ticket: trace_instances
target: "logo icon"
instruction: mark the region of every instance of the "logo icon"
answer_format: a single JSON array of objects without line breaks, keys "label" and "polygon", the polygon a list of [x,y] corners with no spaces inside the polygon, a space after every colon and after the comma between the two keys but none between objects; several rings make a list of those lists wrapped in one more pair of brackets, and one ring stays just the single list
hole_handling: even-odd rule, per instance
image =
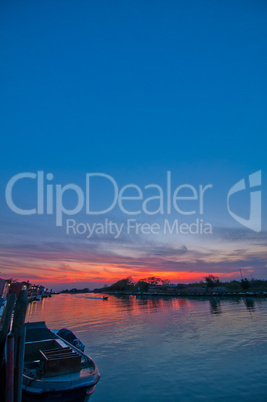
[{"label": "logo icon", "polygon": [[229,200],[232,195],[238,192],[246,190],[245,178],[241,180],[232,186],[228,193],[227,198],[227,205],[228,211],[233,218],[238,222],[247,228],[252,230],[256,232],[261,232],[261,190],[254,190],[255,187],[261,186],[261,172],[260,170],[250,175],[249,176],[249,188],[251,189],[250,194],[250,212],[249,219],[245,219],[236,214],[231,211],[229,204]]}]

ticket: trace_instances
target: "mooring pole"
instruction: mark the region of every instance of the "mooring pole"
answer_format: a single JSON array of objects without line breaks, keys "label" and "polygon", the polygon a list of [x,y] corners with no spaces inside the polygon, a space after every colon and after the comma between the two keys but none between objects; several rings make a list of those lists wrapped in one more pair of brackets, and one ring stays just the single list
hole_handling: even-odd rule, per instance
[{"label": "mooring pole", "polygon": [[22,379],[24,364],[24,352],[25,348],[26,328],[26,324],[24,324],[21,329],[20,334],[18,338],[17,350],[16,361],[16,365],[15,363],[16,370],[15,372],[16,374],[14,378],[14,387],[15,391],[14,393],[15,399],[14,397],[14,402],[21,402],[22,390]]},{"label": "mooring pole", "polygon": [[15,361],[14,376],[14,402],[21,402],[21,391],[23,368],[24,361],[25,327],[25,320],[27,309],[28,304],[27,291],[23,289],[20,293],[16,303],[13,322],[12,327],[12,331],[14,335],[14,339],[15,343],[14,348],[14,357]]},{"label": "mooring pole", "polygon": [[13,293],[14,294],[9,294],[7,298],[7,303],[4,310],[2,318],[2,320],[0,320],[0,399],[1,401],[5,399],[6,377],[6,364],[4,354],[5,346],[7,338],[8,333],[10,332],[11,320],[13,309],[15,304],[16,298],[15,294]]},{"label": "mooring pole", "polygon": [[10,332],[7,337],[7,344],[6,342],[7,348],[7,352],[6,373],[6,387],[5,394],[6,392],[6,397],[5,401],[8,402],[13,402],[14,400],[14,335]]},{"label": "mooring pole", "polygon": [[7,336],[10,331],[11,321],[11,319],[16,299],[15,293],[11,293],[13,294],[9,294],[7,299],[7,303],[5,307],[2,319],[2,321],[0,324],[0,361],[2,361],[4,353],[4,348]]}]

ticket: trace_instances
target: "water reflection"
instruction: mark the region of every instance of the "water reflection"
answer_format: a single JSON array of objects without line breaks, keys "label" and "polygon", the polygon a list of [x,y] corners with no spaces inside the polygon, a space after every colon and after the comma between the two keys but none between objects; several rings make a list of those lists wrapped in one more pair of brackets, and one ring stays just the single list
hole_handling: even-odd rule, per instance
[{"label": "water reflection", "polygon": [[248,310],[249,311],[254,312],[255,310],[255,300],[252,298],[245,298],[244,301],[245,305]]},{"label": "water reflection", "polygon": [[[45,320],[50,329],[70,328],[86,346],[86,353],[92,356],[98,365],[102,377],[91,399],[92,402],[104,402],[111,400],[118,402],[144,402],[178,401],[183,402],[200,401],[199,396],[203,395],[203,400],[210,402],[227,400],[232,401],[265,401],[267,390],[266,382],[267,362],[266,358],[267,350],[267,300],[249,297],[245,298],[191,297],[186,298],[131,296],[110,296],[107,302],[93,294],[91,298],[86,295],[66,295],[57,296],[38,302],[30,304],[26,318],[31,321]],[[132,384],[135,384],[135,392],[132,392]]]},{"label": "water reflection", "polygon": [[[60,317],[70,317],[71,327],[75,326],[76,321],[80,323],[90,321],[91,325],[102,323],[117,323],[122,319],[142,315],[153,314],[174,311],[183,311],[187,312],[192,311],[196,312],[206,310],[208,305],[210,314],[215,315],[220,315],[228,310],[229,305],[245,306],[249,312],[255,312],[257,308],[261,308],[261,303],[266,304],[266,299],[255,298],[251,297],[242,298],[238,297],[234,298],[220,297],[184,297],[176,298],[137,296],[130,295],[120,296],[121,295],[109,296],[108,302],[103,302],[102,297],[89,297],[85,295],[78,296],[65,294],[63,295],[56,295],[51,299],[43,299],[42,301],[30,303],[28,308],[27,319],[30,320],[37,317],[47,319],[56,323]],[[77,317],[77,311],[80,313]]]},{"label": "water reflection", "polygon": [[211,314],[221,314],[222,312],[221,306],[221,302],[220,299],[214,298],[210,298],[209,303],[210,301],[210,308]]}]

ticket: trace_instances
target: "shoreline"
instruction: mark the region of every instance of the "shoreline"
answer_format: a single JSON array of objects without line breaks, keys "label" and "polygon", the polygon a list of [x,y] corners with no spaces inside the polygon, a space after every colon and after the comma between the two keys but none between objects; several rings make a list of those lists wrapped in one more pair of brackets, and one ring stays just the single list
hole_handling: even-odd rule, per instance
[{"label": "shoreline", "polygon": [[104,294],[118,296],[128,295],[139,296],[167,297],[225,297],[251,297],[256,298],[254,297],[267,298],[267,292],[224,292],[220,292],[202,293],[204,292],[198,293],[184,293],[180,292],[178,293],[148,292],[132,292],[118,291],[114,292],[110,291],[102,291],[96,292],[98,291],[83,292],[77,291],[79,292],[61,292],[57,294],[87,294],[91,293],[96,294]]}]

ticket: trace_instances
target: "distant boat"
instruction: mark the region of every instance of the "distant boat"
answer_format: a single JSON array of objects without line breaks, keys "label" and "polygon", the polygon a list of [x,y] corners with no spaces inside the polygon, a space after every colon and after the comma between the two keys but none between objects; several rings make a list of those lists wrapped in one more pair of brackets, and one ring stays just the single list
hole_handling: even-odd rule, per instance
[{"label": "distant boat", "polygon": [[94,361],[80,350],[56,334],[49,330],[44,322],[26,323],[26,335],[24,365],[22,388],[22,401],[32,402],[41,401],[49,401],[72,402],[88,400],[90,396],[94,391],[96,385],[100,378],[98,369]]},{"label": "distant boat", "polygon": [[108,300],[108,296],[103,296],[103,300]]}]

